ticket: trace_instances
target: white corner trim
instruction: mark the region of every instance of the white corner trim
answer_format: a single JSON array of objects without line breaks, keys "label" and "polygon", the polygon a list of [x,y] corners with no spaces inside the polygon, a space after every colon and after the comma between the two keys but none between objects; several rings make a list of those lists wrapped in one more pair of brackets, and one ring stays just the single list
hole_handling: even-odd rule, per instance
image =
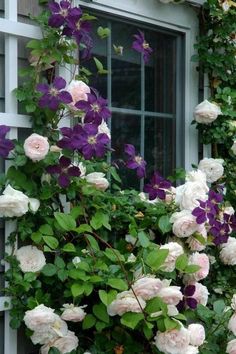
[{"label": "white corner trim", "polygon": [[19,37],[23,37],[36,39],[40,39],[42,38],[42,34],[40,28],[36,26],[28,24],[18,22],[2,18],[0,18],[0,32],[7,33],[7,34],[12,35]]}]

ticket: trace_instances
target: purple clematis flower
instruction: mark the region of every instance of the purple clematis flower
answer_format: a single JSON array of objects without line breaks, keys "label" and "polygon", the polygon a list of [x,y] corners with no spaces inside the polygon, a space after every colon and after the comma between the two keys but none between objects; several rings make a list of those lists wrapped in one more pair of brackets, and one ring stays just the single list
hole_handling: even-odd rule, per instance
[{"label": "purple clematis flower", "polygon": [[215,205],[209,200],[208,200],[204,202],[200,200],[199,201],[199,206],[193,209],[192,214],[193,215],[196,217],[196,221],[198,224],[202,224],[209,219],[210,221],[213,219],[217,212]]},{"label": "purple clematis flower", "polygon": [[135,169],[137,173],[138,178],[142,178],[145,177],[145,168],[147,163],[146,162],[140,155],[136,155],[134,146],[130,144],[126,144],[125,147],[125,152],[129,157],[128,161],[126,163],[127,168],[131,169]]},{"label": "purple clematis flower", "polygon": [[102,98],[103,97],[96,97],[95,95],[91,94],[87,94],[88,101],[81,100],[75,104],[76,108],[77,108],[84,111],[85,113],[84,122],[87,123],[94,123],[98,125],[101,124],[102,120],[108,121],[106,120],[111,116],[111,112],[107,107],[107,100]]},{"label": "purple clematis flower", "polygon": [[67,24],[62,33],[70,37],[74,37],[78,45],[79,45],[84,42],[84,37],[87,36],[90,31],[91,31],[92,27],[90,22],[82,19],[82,13],[76,15],[68,16],[67,20]]},{"label": "purple clematis flower", "polygon": [[79,177],[81,173],[79,167],[71,165],[71,159],[64,156],[61,156],[59,160],[59,165],[51,165],[46,168],[47,172],[50,174],[55,174],[59,175],[58,180],[58,184],[63,188],[65,188],[69,186],[70,182],[70,177]]},{"label": "purple clematis flower", "polygon": [[40,108],[47,107],[47,106],[52,110],[57,110],[59,106],[60,103],[64,103],[67,104],[73,101],[71,96],[69,92],[62,90],[66,85],[66,81],[61,77],[56,77],[53,82],[52,86],[50,87],[49,85],[45,84],[38,84],[37,86],[37,90],[43,93],[43,94],[39,100],[39,104]]},{"label": "purple clematis flower", "polygon": [[167,180],[166,180],[161,176],[160,176],[158,172],[155,172],[153,177],[151,179],[150,183],[144,186],[144,192],[148,193],[149,195],[149,200],[153,200],[158,197],[159,198],[163,200],[164,198],[165,200],[166,194],[165,189],[169,189],[171,186],[171,182]]},{"label": "purple clematis flower", "polygon": [[213,242],[217,245],[224,243],[226,243],[228,239],[230,233],[230,229],[229,224],[224,222],[222,223],[219,221],[215,220],[215,221],[214,225],[210,228],[210,232],[214,237],[214,238]]},{"label": "purple clematis flower", "polygon": [[193,296],[196,290],[196,289],[195,285],[188,285],[180,290],[182,291],[182,292],[184,296],[182,300],[178,303],[177,308],[180,311],[184,310],[186,306],[190,308],[191,309],[196,309],[197,305],[197,301]]},{"label": "purple clematis flower", "polygon": [[6,139],[5,137],[8,132],[10,131],[10,127],[4,125],[0,125],[0,155],[1,157],[6,158],[9,154],[9,153],[13,148],[14,150],[14,144],[10,139]]},{"label": "purple clematis flower", "polygon": [[54,2],[56,1],[49,2],[48,7],[51,12],[51,15],[48,22],[49,26],[57,28],[65,24],[66,20],[72,16],[82,16],[82,12],[80,8],[76,7],[72,8],[71,6],[71,2],[66,0],[63,0],[59,2],[61,3]]},{"label": "purple clematis flower", "polygon": [[132,48],[138,52],[143,54],[143,57],[145,64],[149,61],[150,56],[153,51],[153,50],[149,45],[145,39],[144,34],[143,32],[139,30],[139,34],[134,34],[135,40],[132,44]]}]

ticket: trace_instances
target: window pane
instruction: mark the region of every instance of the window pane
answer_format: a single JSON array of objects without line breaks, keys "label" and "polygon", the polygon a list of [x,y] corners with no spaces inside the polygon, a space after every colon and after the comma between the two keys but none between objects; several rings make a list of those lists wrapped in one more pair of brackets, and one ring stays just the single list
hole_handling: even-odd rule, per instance
[{"label": "window pane", "polygon": [[141,101],[141,77],[140,54],[135,51],[131,48],[133,40],[133,35],[137,33],[137,27],[124,22],[114,22],[112,25],[112,44],[123,47],[123,55],[117,55],[113,47],[111,48],[112,52],[112,107],[120,107],[132,109],[140,109]]},{"label": "window pane", "polygon": [[[112,158],[114,162],[120,159],[124,160],[125,156],[124,149],[124,145],[128,143],[134,145],[138,152],[140,150],[140,116],[129,115],[118,113],[113,113],[112,118],[112,147],[115,151],[112,154]],[[129,170],[126,168],[121,166],[120,171],[120,175],[122,179],[123,184],[123,188],[131,187],[134,188],[139,188],[139,182],[134,171]]]},{"label": "window pane", "polygon": [[147,31],[145,34],[148,42],[153,49],[153,53],[151,56],[150,60],[145,67],[145,110],[154,112],[175,113],[175,73],[176,61],[175,46],[176,38],[170,35]]},{"label": "window pane", "polygon": [[172,173],[175,166],[175,120],[168,118],[146,117],[145,120],[145,159],[147,162],[147,174],[149,178],[154,171],[159,171],[162,175],[166,177]]}]

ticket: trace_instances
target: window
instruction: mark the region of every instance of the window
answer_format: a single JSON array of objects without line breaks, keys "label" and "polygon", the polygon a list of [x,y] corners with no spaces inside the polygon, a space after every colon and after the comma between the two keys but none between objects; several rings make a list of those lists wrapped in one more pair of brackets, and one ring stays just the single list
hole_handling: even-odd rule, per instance
[{"label": "window", "polygon": [[[115,150],[113,159],[121,159],[124,155],[123,151],[125,143],[132,143],[148,163],[148,176],[156,169],[166,177],[170,174],[177,165],[183,165],[183,145],[176,138],[176,127],[183,127],[181,110],[176,105],[182,105],[183,93],[179,92],[177,101],[177,90],[182,89],[180,84],[178,88],[176,84],[184,81],[183,70],[177,64],[183,61],[183,55],[182,36],[170,31],[164,31],[157,27],[145,26],[144,24],[116,19],[109,19],[103,18],[98,20],[105,27],[111,28],[111,35],[105,40],[100,40],[94,32],[94,39],[95,45],[93,53],[108,69],[108,75],[97,76],[91,81],[91,86],[96,87],[102,95],[107,96],[112,113],[111,123],[112,135],[112,146]],[[154,50],[149,62],[145,65],[140,54],[132,50],[133,35],[137,33],[139,29],[144,31],[146,39]],[[128,173],[129,179],[133,186],[137,183],[133,173]],[[123,48],[122,55],[115,50],[114,46]],[[94,71],[94,63],[90,63],[91,71]]]}]

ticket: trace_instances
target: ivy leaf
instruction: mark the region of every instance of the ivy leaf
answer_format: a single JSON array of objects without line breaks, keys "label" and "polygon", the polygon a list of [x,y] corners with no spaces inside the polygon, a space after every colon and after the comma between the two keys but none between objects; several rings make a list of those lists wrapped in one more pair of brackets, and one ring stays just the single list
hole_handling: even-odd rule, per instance
[{"label": "ivy leaf", "polygon": [[134,329],[143,318],[144,320],[144,315],[141,313],[126,312],[121,318],[121,323],[126,326],[132,329]]},{"label": "ivy leaf", "polygon": [[72,216],[71,215],[58,212],[55,212],[54,215],[56,219],[57,222],[62,229],[66,231],[71,231],[75,229],[76,227],[76,222]]}]

